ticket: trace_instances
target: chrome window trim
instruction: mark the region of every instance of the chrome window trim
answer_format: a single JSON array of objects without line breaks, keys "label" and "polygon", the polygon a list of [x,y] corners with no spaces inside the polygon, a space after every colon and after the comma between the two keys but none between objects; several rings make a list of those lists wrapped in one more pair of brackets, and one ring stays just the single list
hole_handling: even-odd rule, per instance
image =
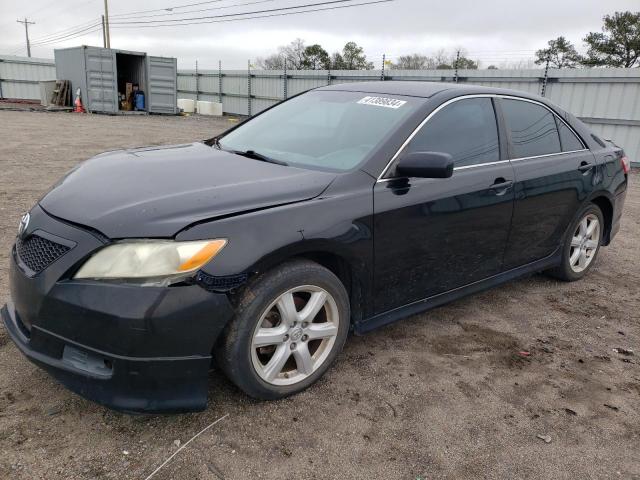
[{"label": "chrome window trim", "polygon": [[542,158],[554,156],[563,155],[574,153],[589,151],[588,149],[578,149],[580,150],[575,150],[563,152],[560,152],[548,154],[533,156],[514,158],[516,159],[510,159],[511,162],[515,162],[520,161],[532,159]]},{"label": "chrome window trim", "polygon": [[488,162],[477,164],[467,165],[458,167],[454,167],[454,171],[457,170],[462,170],[474,168],[484,166],[496,165],[499,164],[508,163],[511,161],[508,159],[504,159],[506,160],[501,160],[492,162]]},{"label": "chrome window trim", "polygon": [[383,178],[395,160],[411,141],[431,118],[448,105],[461,100],[477,98],[502,98],[527,102],[539,105],[546,109],[555,117],[561,120],[578,139],[583,146],[583,149],[564,152],[559,152],[535,156],[523,157],[516,158],[459,167],[455,167],[454,170],[459,170],[478,167],[531,159],[581,152],[589,150],[581,138],[570,125],[555,112],[551,108],[537,100],[520,97],[512,95],[488,93],[486,94],[474,94],[464,95],[450,99],[437,107],[421,122],[407,138],[392,157],[383,170],[377,179],[375,183],[393,180],[400,177]]}]

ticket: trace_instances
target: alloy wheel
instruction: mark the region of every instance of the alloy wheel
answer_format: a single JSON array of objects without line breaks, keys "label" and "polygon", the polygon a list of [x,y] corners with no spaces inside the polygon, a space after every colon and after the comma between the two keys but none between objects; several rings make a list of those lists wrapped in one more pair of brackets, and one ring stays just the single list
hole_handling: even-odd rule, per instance
[{"label": "alloy wheel", "polygon": [[598,250],[600,239],[600,222],[597,216],[593,213],[589,213],[581,220],[576,229],[571,240],[569,262],[571,268],[575,273],[579,273],[585,270],[592,262]]},{"label": "alloy wheel", "polygon": [[292,385],[304,380],[312,374],[324,363],[331,352],[336,340],[340,320],[337,305],[333,297],[325,290],[317,286],[303,285],[289,290],[280,295],[263,313],[253,333],[251,347],[252,363],[255,370],[262,380],[273,385]]}]

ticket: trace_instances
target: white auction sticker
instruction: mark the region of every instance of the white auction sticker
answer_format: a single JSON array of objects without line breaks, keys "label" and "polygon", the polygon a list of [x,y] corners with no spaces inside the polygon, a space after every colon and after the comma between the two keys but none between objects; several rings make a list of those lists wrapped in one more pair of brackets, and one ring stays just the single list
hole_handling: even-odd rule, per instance
[{"label": "white auction sticker", "polygon": [[369,105],[382,107],[389,108],[397,109],[407,103],[406,101],[391,98],[381,97],[367,96],[356,102],[359,104]]}]

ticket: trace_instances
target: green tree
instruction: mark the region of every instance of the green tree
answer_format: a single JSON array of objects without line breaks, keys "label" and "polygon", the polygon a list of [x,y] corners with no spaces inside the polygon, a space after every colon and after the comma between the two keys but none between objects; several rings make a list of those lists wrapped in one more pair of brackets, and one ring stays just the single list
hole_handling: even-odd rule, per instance
[{"label": "green tree", "polygon": [[584,61],[584,65],[595,66],[617,67],[630,68],[639,66],[640,48],[640,12],[627,12],[616,12],[612,15],[606,15],[603,20],[602,32],[591,32],[583,39],[588,47],[587,57]]},{"label": "green tree", "polygon": [[393,64],[392,68],[400,70],[422,70],[430,68],[430,58],[424,55],[415,53],[410,55],[404,55],[399,57],[397,63]]},{"label": "green tree", "polygon": [[297,38],[288,45],[278,47],[278,53],[270,55],[265,58],[258,58],[256,61],[258,68],[267,70],[276,69],[280,70],[284,68],[286,62],[287,69],[304,69],[303,63],[305,59],[304,53],[306,48],[304,40]]},{"label": "green tree", "polygon": [[561,36],[556,39],[550,40],[548,42],[548,47],[543,49],[537,50],[535,63],[539,65],[546,63],[547,59],[549,60],[549,65],[554,68],[575,68],[580,65],[582,58],[572,44],[565,37]]},{"label": "green tree", "polygon": [[304,40],[297,38],[288,45],[279,47],[279,55],[285,57],[287,64],[287,68],[296,70],[297,69],[304,69],[305,51],[306,48]]},{"label": "green tree", "polygon": [[[457,68],[460,69],[478,69],[478,63],[464,56],[460,56],[460,57],[457,61]],[[456,68],[455,67],[456,60],[454,59],[452,66],[452,68]]]},{"label": "green tree", "polygon": [[279,54],[273,54],[263,58],[257,58],[256,64],[259,69],[266,70],[282,70],[284,67],[284,62],[285,58]]},{"label": "green tree", "polygon": [[336,52],[332,54],[331,59],[331,69],[336,70],[341,70],[346,69],[344,60],[342,56],[339,52]]},{"label": "green tree", "polygon": [[336,69],[359,70],[369,70],[374,68],[373,63],[368,61],[362,47],[358,46],[355,42],[347,42],[343,48],[342,53],[335,53],[333,56],[333,64],[332,68]]},{"label": "green tree", "polygon": [[314,44],[305,48],[304,53],[304,58],[302,64],[303,68],[314,70],[325,70],[331,68],[331,59],[327,51],[318,44]]}]

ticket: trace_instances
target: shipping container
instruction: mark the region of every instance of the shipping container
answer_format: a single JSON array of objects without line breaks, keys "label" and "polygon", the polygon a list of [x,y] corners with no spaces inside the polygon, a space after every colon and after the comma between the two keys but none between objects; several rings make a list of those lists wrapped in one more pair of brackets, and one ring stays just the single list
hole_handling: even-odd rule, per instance
[{"label": "shipping container", "polygon": [[[152,113],[175,114],[177,110],[177,58],[151,56],[146,53],[86,46],[62,49],[54,50],[57,80],[70,80],[74,98],[78,88],[80,88],[83,105],[90,112],[115,113],[138,113],[143,112]],[[144,106],[136,111],[128,109],[120,100],[127,92],[127,84],[137,85],[144,96]]]}]

